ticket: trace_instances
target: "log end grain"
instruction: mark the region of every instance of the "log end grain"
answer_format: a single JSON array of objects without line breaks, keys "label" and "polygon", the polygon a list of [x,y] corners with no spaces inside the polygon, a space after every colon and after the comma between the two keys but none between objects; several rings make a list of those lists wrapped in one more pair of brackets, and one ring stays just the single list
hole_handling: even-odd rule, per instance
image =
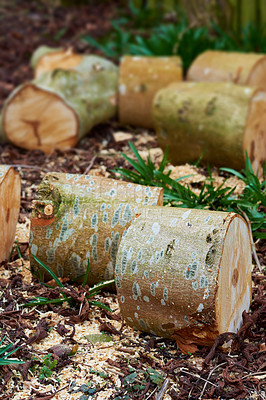
[{"label": "log end grain", "polygon": [[152,101],[157,91],[162,88],[173,82],[182,80],[182,63],[180,57],[176,56],[168,57],[156,57],[134,56],[124,56],[121,61],[119,76],[119,118],[121,123],[148,128],[153,128],[152,113]]},{"label": "log end grain", "polygon": [[3,115],[3,129],[8,140],[17,146],[30,150],[38,148],[46,153],[52,152],[55,148],[66,149],[74,146],[78,140],[79,122],[75,111],[64,101],[62,97],[53,92],[37,86],[32,83],[28,83],[19,88],[8,101],[4,108]]},{"label": "log end grain", "polygon": [[7,260],[10,254],[14,240],[16,228],[20,207],[21,186],[21,182],[19,174],[11,167],[2,165],[0,167],[0,219],[1,223],[0,236],[0,262]]}]

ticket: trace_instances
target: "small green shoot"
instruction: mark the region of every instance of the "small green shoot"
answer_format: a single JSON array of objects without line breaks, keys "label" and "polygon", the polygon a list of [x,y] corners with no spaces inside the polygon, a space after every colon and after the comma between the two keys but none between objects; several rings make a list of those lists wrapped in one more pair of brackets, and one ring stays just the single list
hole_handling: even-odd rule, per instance
[{"label": "small green shoot", "polygon": [[[13,364],[22,364],[25,362],[15,359],[9,358],[10,356],[18,350],[18,348],[15,349],[9,352],[8,351],[13,345],[13,343],[8,344],[8,345],[0,347],[0,367],[1,366]],[[0,342],[0,346],[1,346],[4,341],[6,337],[5,335],[1,340]]]},{"label": "small green shoot", "polygon": [[53,375],[53,371],[55,368],[57,364],[57,360],[55,359],[51,353],[49,353],[43,358],[42,363],[43,364],[39,369],[39,379],[43,380],[44,379],[49,378]]},{"label": "small green shoot", "polygon": [[[26,307],[39,306],[53,304],[62,305],[66,301],[71,306],[73,306],[74,299],[70,296],[66,296],[64,292],[60,288],[65,288],[65,287],[53,271],[35,256],[33,255],[34,259],[51,275],[59,287],[60,293],[63,296],[55,299],[51,299],[44,297],[36,297],[27,303],[22,304],[21,307]],[[88,290],[87,293],[86,298],[89,299],[99,293],[104,289],[111,285],[115,282],[113,278],[112,280],[107,281],[97,284]],[[88,300],[89,304],[98,307],[107,311],[112,312],[110,308],[101,302],[93,300]],[[82,287],[85,287],[86,283],[88,279],[89,271],[89,259],[88,261],[86,273],[83,280]]]}]

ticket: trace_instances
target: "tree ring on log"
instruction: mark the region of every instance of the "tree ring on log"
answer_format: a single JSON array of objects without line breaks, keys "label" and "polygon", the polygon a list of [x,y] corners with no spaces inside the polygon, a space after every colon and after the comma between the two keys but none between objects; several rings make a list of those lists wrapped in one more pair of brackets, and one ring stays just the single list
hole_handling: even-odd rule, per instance
[{"label": "tree ring on log", "polygon": [[[38,148],[49,154],[55,148],[69,148],[74,146],[77,140],[79,129],[79,121],[75,112],[60,96],[53,92],[36,86],[30,82],[17,90],[15,94],[10,98],[3,111],[3,126],[7,139],[11,142],[20,147],[30,150]],[[14,138],[14,132],[16,132],[16,136]]]}]

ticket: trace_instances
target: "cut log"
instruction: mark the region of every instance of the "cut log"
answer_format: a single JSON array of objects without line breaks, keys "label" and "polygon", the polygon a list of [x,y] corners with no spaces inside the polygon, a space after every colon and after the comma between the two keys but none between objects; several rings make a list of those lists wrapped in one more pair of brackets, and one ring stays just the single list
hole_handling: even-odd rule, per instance
[{"label": "cut log", "polygon": [[9,141],[18,146],[29,150],[38,149],[48,153],[57,148],[62,150],[72,147],[96,125],[105,122],[116,114],[116,103],[118,72],[117,67],[109,61],[97,56],[84,56],[82,62],[74,69],[68,70],[58,69],[41,75],[34,81],[24,84],[13,91],[5,103],[2,114],[3,120],[3,128],[5,135]]},{"label": "cut log", "polygon": [[[162,205],[163,197],[163,189],[159,188],[142,186],[111,179],[85,175],[75,175],[59,173],[51,173],[46,175],[38,190],[37,197],[35,201],[31,221],[30,252],[39,259],[60,277],[67,277],[73,280],[85,275],[89,259],[90,273],[87,281],[91,285],[106,280],[112,279],[116,257],[117,249],[124,231],[128,228],[135,216],[143,206]],[[40,269],[40,265],[31,257],[31,267],[36,274]],[[47,279],[51,277],[46,274]]]},{"label": "cut log", "polygon": [[182,164],[188,162],[194,162],[204,155],[203,162],[213,165],[240,169],[244,167],[244,155],[246,150],[256,173],[261,170],[261,166],[266,159],[266,91],[259,89],[227,83],[195,82],[183,82],[170,85],[158,92],[154,100],[153,107],[154,122],[160,146],[164,149],[168,146],[171,162],[177,164]]},{"label": "cut log", "polygon": [[175,340],[183,352],[195,351],[197,345],[211,345],[218,334],[229,331],[236,332],[242,324],[242,312],[249,309],[252,294],[251,281],[252,266],[250,236],[246,222],[236,213],[214,212],[206,210],[157,207],[153,209],[144,209],[140,216],[134,221],[122,239],[118,251],[115,275],[118,298],[123,319],[133,328]]},{"label": "cut log", "polygon": [[231,82],[243,85],[260,87],[261,88],[266,89],[266,55],[262,54],[233,52],[215,51],[208,50],[199,55],[194,61],[188,71],[187,78],[190,81],[201,81],[224,82]]},{"label": "cut log", "polygon": [[51,71],[55,69],[72,69],[77,67],[83,60],[83,56],[79,54],[73,52],[71,48],[67,49],[59,48],[53,48],[46,46],[39,46],[35,51],[32,56],[31,61],[31,65],[34,70],[34,75],[36,79],[44,73]]},{"label": "cut log", "polygon": [[173,82],[182,80],[182,63],[180,58],[176,56],[170,57],[158,57],[124,56],[121,61],[119,73],[119,119],[122,124],[130,124],[141,127],[153,128],[152,115],[152,103],[154,96],[158,90]]},{"label": "cut log", "polygon": [[11,167],[7,165],[0,165],[0,220],[1,224],[0,235],[0,263],[8,259],[14,242],[16,228],[20,207],[21,184],[20,175]]}]

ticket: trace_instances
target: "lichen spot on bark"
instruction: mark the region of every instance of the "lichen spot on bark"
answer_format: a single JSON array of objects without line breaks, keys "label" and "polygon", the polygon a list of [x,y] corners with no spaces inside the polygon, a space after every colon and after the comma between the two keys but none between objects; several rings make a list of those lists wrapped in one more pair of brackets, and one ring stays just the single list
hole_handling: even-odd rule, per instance
[{"label": "lichen spot on bark", "polygon": [[137,264],[136,260],[133,260],[131,266],[131,270],[132,274],[135,274],[137,271]]},{"label": "lichen spot on bark", "polygon": [[208,278],[203,275],[200,277],[200,288],[207,288],[208,286]]},{"label": "lichen spot on bark", "polygon": [[103,214],[102,221],[105,225],[106,224],[108,220],[108,213],[105,211]]},{"label": "lichen spot on bark", "polygon": [[151,283],[150,288],[150,289],[152,296],[155,296],[155,283]]},{"label": "lichen spot on bark", "polygon": [[32,243],[31,250],[32,255],[36,256],[38,251],[38,249],[37,245],[33,244]]},{"label": "lichen spot on bark", "polygon": [[139,284],[136,282],[134,282],[132,288],[133,295],[133,299],[136,300],[139,298],[137,297],[141,297],[141,292]]},{"label": "lichen spot on bark", "polygon": [[168,289],[166,286],[163,291],[163,297],[166,302],[168,299]]},{"label": "lichen spot on bark", "polygon": [[77,196],[76,195],[73,207],[74,211],[74,215],[77,216],[79,213],[79,197]]},{"label": "lichen spot on bark", "polygon": [[204,308],[203,304],[201,303],[200,303],[197,309],[198,312],[202,312]]},{"label": "lichen spot on bark", "polygon": [[104,210],[106,206],[105,202],[104,204],[103,202],[100,207],[100,211],[104,211]]},{"label": "lichen spot on bark", "polygon": [[91,226],[93,230],[97,225],[98,223],[98,217],[97,213],[94,213],[92,217],[91,218]]},{"label": "lichen spot on bark", "polygon": [[111,227],[113,228],[118,222],[119,221],[122,208],[123,204],[120,204],[116,210],[114,212],[111,222]]}]

